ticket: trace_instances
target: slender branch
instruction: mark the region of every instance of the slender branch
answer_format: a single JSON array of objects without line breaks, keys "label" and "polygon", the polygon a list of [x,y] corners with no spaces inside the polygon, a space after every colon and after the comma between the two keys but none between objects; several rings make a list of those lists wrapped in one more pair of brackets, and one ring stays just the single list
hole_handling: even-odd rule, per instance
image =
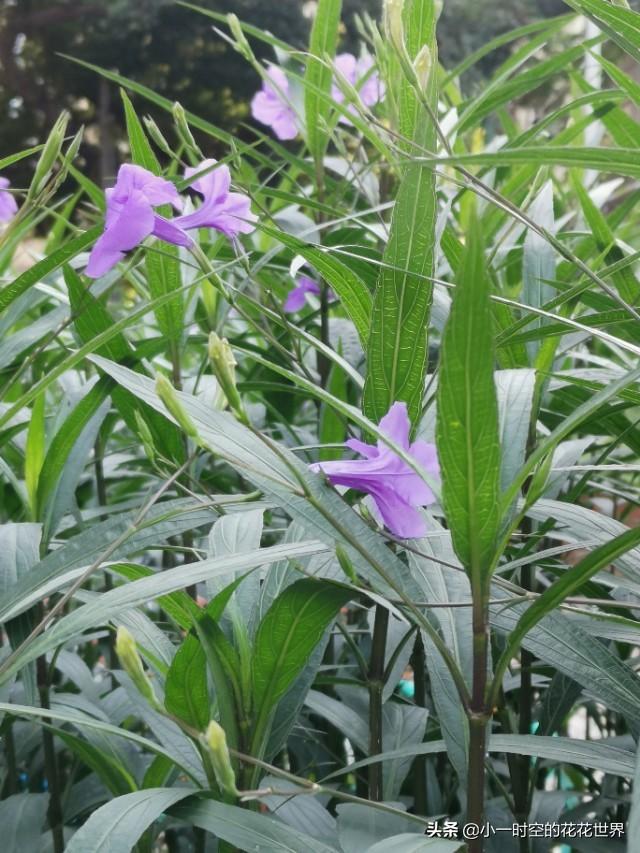
[{"label": "slender branch", "polygon": [[[421,632],[417,630],[411,661],[414,678],[414,701],[416,705],[422,708],[426,707],[426,662],[424,645]],[[420,755],[415,758],[413,769],[413,780],[414,802],[415,811],[419,814],[428,815],[427,785],[426,780],[426,769],[427,755]]]},{"label": "slender branch", "polygon": [[[54,853],[63,853],[65,845],[64,840],[64,824],[58,763],[56,755],[53,733],[49,728],[43,727],[42,734],[45,769],[48,788],[49,800],[47,815],[51,834]],[[49,674],[45,657],[41,656],[36,661],[38,688],[42,708],[49,709]]]},{"label": "slender branch", "polygon": [[[369,700],[369,756],[378,755],[383,751],[382,737],[383,733],[383,700],[385,657],[389,618],[389,612],[386,606],[378,604],[375,608],[374,624],[368,678]],[[373,801],[381,801],[383,797],[383,768],[381,762],[375,762],[369,766],[368,776],[369,780],[369,799]]]},{"label": "slender branch", "polygon": [[[484,816],[485,780],[485,760],[487,727],[491,717],[491,713],[486,704],[487,672],[489,630],[488,625],[488,608],[482,584],[474,584],[472,621],[473,631],[473,679],[471,703],[468,711],[469,731],[469,751],[467,801],[467,822],[481,826]],[[468,842],[468,853],[482,853],[484,846],[484,839],[479,837]]]}]

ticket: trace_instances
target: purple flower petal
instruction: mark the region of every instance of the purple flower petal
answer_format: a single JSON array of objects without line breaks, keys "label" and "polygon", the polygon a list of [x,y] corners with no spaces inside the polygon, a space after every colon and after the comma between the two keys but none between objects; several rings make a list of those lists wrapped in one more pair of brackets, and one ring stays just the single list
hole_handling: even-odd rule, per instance
[{"label": "purple flower petal", "polygon": [[10,185],[10,181],[5,177],[0,177],[0,222],[9,222],[14,216],[19,208],[15,198],[7,189]]},{"label": "purple flower petal", "polygon": [[[377,72],[371,70],[374,66],[374,60],[370,55],[366,54],[357,59],[353,54],[343,53],[335,56],[334,65],[337,72],[352,86],[357,90],[363,105],[370,108],[379,102],[384,96],[384,86]],[[346,97],[338,84],[334,83],[332,87],[332,96],[337,103],[343,103]],[[349,119],[342,115],[339,122],[349,124]],[[354,105],[350,105],[348,109],[354,114],[358,113]]]},{"label": "purple flower petal", "polygon": [[368,444],[357,439],[350,439],[345,442],[345,446],[354,451],[368,458],[373,458],[379,456],[379,451],[377,446]]},{"label": "purple flower petal", "polygon": [[187,167],[184,171],[185,180],[201,173],[206,169],[212,170],[192,181],[189,185],[204,197],[214,201],[223,200],[230,190],[231,178],[230,171],[226,165],[217,166],[217,161],[211,158],[203,160],[197,167]]},{"label": "purple flower petal", "polygon": [[193,245],[193,241],[189,235],[183,230],[175,225],[172,221],[166,219],[158,215],[154,215],[154,224],[152,234],[158,238],[164,241],[175,245],[187,247]]},{"label": "purple flower petal", "polygon": [[[380,431],[386,435],[405,450],[409,450],[409,443],[410,423],[406,403],[402,402],[395,402],[384,417],[380,421],[379,425]],[[388,452],[393,453],[384,442],[378,440],[378,446],[380,453]]]},{"label": "purple flower petal", "polygon": [[288,98],[289,87],[287,77],[279,67],[272,65],[267,69],[266,73],[268,80],[263,80],[261,90],[254,95],[251,104],[251,114],[256,120],[272,128],[277,138],[281,140],[290,140],[295,138],[299,132],[298,122],[296,113],[289,103]]},{"label": "purple flower petal", "polygon": [[386,489],[371,495],[380,513],[384,525],[393,533],[400,538],[406,539],[423,537],[427,531],[425,520],[417,509],[408,502],[404,500],[392,489]]},{"label": "purple flower petal", "polygon": [[[433,492],[419,475],[380,439],[375,446],[352,438],[345,445],[362,455],[363,459],[322,462],[310,466],[312,471],[323,472],[333,484],[356,489],[370,495],[386,527],[400,538],[411,538],[421,536],[425,533],[425,523],[417,508],[431,504],[436,500]],[[381,431],[407,452],[435,478],[439,479],[439,468],[435,446],[420,440],[409,444],[410,424],[406,403],[396,401],[381,420],[379,426]]]},{"label": "purple flower petal", "polygon": [[182,202],[175,186],[169,181],[157,176],[140,166],[133,164],[123,164],[119,170],[117,180],[112,192],[115,199],[123,200],[127,198],[131,192],[138,190],[142,193],[152,207],[167,203],[181,207]]},{"label": "purple flower petal", "polygon": [[283,306],[283,310],[290,313],[301,310],[304,306],[306,299],[306,294],[309,293],[316,295],[320,295],[320,288],[317,282],[307,276],[303,275],[299,277],[297,285],[290,290]]},{"label": "purple flower petal", "polygon": [[153,209],[143,194],[138,190],[133,190],[125,201],[115,200],[112,194],[108,199],[109,209],[106,230],[93,247],[85,273],[94,279],[103,275],[124,257],[125,253],[140,244],[153,231],[155,216]]},{"label": "purple flower petal", "polygon": [[105,219],[105,230],[92,249],[85,272],[89,277],[96,278],[102,276],[120,261],[126,253],[140,244],[144,239],[152,234],[168,242],[180,245],[189,245],[191,241],[187,235],[167,220],[155,214],[154,207],[167,204],[181,209],[182,201],[174,185],[168,181],[135,164],[123,164],[119,170],[115,186],[105,191],[107,207]]},{"label": "purple flower petal", "polygon": [[300,310],[304,307],[306,299],[305,291],[300,286],[294,286],[289,292],[283,306],[283,310],[288,313],[296,312]]},{"label": "purple flower petal", "polygon": [[[243,194],[229,191],[231,180],[230,172],[226,165],[221,165],[192,183],[193,188],[203,196],[202,204],[192,213],[177,217],[173,222],[176,227],[186,230],[197,228],[214,228],[231,239],[242,233],[251,233],[258,217],[250,211],[250,199]],[[215,160],[209,159],[202,162],[198,167],[185,169],[185,177],[188,178],[215,164]]]}]

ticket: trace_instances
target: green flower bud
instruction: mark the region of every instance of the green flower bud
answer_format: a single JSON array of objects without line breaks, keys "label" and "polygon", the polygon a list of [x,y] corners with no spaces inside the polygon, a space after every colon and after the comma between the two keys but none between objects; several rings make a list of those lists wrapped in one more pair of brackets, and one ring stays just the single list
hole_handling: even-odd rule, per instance
[{"label": "green flower bud", "polygon": [[215,721],[211,721],[207,728],[204,739],[210,755],[213,768],[218,784],[223,791],[235,797],[239,796],[236,784],[235,773],[232,765],[225,732],[223,728]]},{"label": "green flower bud", "polygon": [[384,7],[384,26],[387,37],[396,48],[401,48],[404,43],[404,29],[403,16],[404,0],[385,0]]},{"label": "green flower bud", "polygon": [[159,149],[172,158],[175,156],[168,142],[165,138],[155,121],[149,116],[144,116],[143,121],[146,129],[149,135]]},{"label": "green flower bud", "polygon": [[135,639],[125,627],[121,626],[117,629],[116,642],[116,652],[123,668],[129,676],[142,696],[158,711],[161,707],[150,681],[144,669],[143,664],[137,649]]},{"label": "green flower bud", "polygon": [[342,569],[349,580],[351,582],[356,585],[358,584],[358,578],[352,562],[342,545],[336,543],[335,554]]},{"label": "green flower bud", "polygon": [[27,194],[27,199],[31,200],[40,194],[47,184],[62,148],[68,123],[71,115],[65,110],[60,115],[53,127],[45,144],[35,169],[33,178]]},{"label": "green flower bud", "polygon": [[419,87],[424,91],[427,87],[433,63],[432,55],[429,48],[426,44],[422,46],[414,61],[413,65]]},{"label": "green flower bud", "polygon": [[193,136],[187,120],[185,110],[179,102],[174,102],[172,109],[172,113],[180,139],[198,158],[203,159],[203,155]]},{"label": "green flower bud", "polygon": [[227,23],[235,41],[233,45],[235,50],[243,56],[247,60],[254,63],[257,61],[248,41],[247,40],[238,18],[235,14],[231,13],[227,15]]},{"label": "green flower bud", "polygon": [[236,384],[235,368],[236,362],[232,351],[226,339],[220,337],[213,331],[209,337],[209,344],[208,351],[214,373],[232,411],[242,423],[248,424],[249,421],[243,406]]},{"label": "green flower bud", "polygon": [[186,434],[192,438],[198,438],[198,432],[193,422],[185,410],[178,398],[176,391],[167,378],[160,373],[156,380],[156,392],[166,408]]},{"label": "green flower bud", "polygon": [[142,441],[145,452],[150,461],[154,461],[156,456],[156,451],[152,435],[146,422],[137,409],[134,414],[139,436]]}]

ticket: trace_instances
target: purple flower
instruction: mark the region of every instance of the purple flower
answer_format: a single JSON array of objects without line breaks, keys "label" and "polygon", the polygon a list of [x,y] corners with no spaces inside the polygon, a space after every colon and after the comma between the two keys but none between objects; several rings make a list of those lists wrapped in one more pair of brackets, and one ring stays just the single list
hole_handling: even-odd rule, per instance
[{"label": "purple flower", "polygon": [[18,206],[15,198],[7,189],[10,185],[10,181],[4,177],[0,177],[0,222],[9,222],[17,212]]},{"label": "purple flower", "polygon": [[[371,107],[378,103],[384,97],[385,91],[384,85],[376,71],[371,71],[374,65],[374,61],[370,55],[366,54],[357,59],[353,54],[343,53],[336,56],[334,63],[336,69],[342,77],[357,90],[364,106]],[[335,82],[332,88],[332,96],[337,103],[342,103],[345,98],[344,93]],[[355,112],[355,108],[352,104],[349,109]],[[348,121],[345,116],[340,121]]]},{"label": "purple flower", "polygon": [[[168,203],[178,210],[182,210],[182,200],[173,184],[136,165],[126,164],[120,167],[115,187],[105,190],[107,208],[104,232],[93,247],[85,273],[94,279],[102,276],[124,257],[125,253],[139,245],[150,234],[174,245],[191,246],[193,241],[186,231],[193,228],[214,228],[232,239],[239,233],[250,233],[253,229],[252,222],[258,219],[250,211],[250,200],[242,194],[230,192],[230,175],[227,166],[222,166],[192,182],[193,188],[203,196],[203,203],[192,213],[169,220],[155,213],[154,208]],[[215,164],[215,160],[206,160],[198,166],[185,172],[187,178]]]},{"label": "purple flower", "polygon": [[284,312],[295,312],[301,310],[304,306],[307,294],[320,295],[320,288],[317,282],[307,276],[302,275],[298,280],[298,284],[290,290],[283,306]]},{"label": "purple flower", "polygon": [[181,200],[174,185],[139,166],[125,163],[119,170],[115,186],[105,191],[107,209],[104,232],[92,249],[85,272],[90,278],[97,278],[103,275],[124,257],[125,253],[139,245],[145,238],[152,234],[165,241],[179,245],[189,245],[192,239],[168,220],[156,214],[153,208],[167,203],[181,209]]},{"label": "purple flower", "polygon": [[298,119],[295,111],[289,103],[289,85],[286,75],[279,67],[272,65],[266,71],[267,80],[263,80],[261,90],[254,95],[251,104],[252,117],[261,123],[271,127],[277,138],[281,140],[290,140],[295,138],[299,132]]},{"label": "purple flower", "polygon": [[[435,496],[424,480],[381,440],[375,445],[370,445],[358,440],[353,439],[346,442],[346,446],[360,454],[365,459],[323,462],[312,465],[311,470],[325,473],[332,484],[345,486],[365,492],[371,496],[382,521],[391,532],[401,538],[415,538],[426,534],[425,520],[416,508],[435,503]],[[439,478],[439,466],[435,445],[419,440],[409,443],[410,424],[406,403],[396,401],[379,423],[380,430],[409,454],[429,473],[435,478]]]},{"label": "purple flower", "polygon": [[[254,229],[253,223],[259,218],[250,211],[250,199],[243,194],[230,191],[231,177],[227,165],[221,165],[192,181],[190,186],[204,198],[202,204],[192,213],[176,217],[172,225],[185,230],[196,228],[214,228],[232,240],[238,233],[251,233]],[[195,167],[185,169],[185,178],[189,178],[215,165],[217,160],[207,159]]]}]

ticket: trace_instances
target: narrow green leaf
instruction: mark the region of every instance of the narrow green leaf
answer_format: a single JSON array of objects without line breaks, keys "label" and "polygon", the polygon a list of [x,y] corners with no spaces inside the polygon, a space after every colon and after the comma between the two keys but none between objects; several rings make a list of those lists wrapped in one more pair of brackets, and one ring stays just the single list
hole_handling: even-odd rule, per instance
[{"label": "narrow green leaf", "polygon": [[45,455],[45,394],[43,393],[36,400],[32,408],[27,435],[25,450],[25,482],[33,519],[37,519],[37,495],[39,478]]},{"label": "narrow green leaf", "polygon": [[165,706],[169,712],[200,731],[205,730],[211,716],[207,685],[205,652],[197,639],[190,634],[185,639],[175,655],[168,673],[165,685]]},{"label": "narrow green leaf", "polygon": [[190,788],[157,788],[134,792],[112,800],[94,812],[75,834],[65,849],[67,853],[112,853],[112,851],[128,851],[132,850],[144,832],[170,807],[195,792]]},{"label": "narrow green leaf", "polygon": [[[338,414],[331,406],[323,403],[320,419],[320,432],[319,436],[321,444],[342,444],[347,436],[347,427],[345,419]],[[328,392],[338,399],[347,400],[347,388],[346,375],[339,365],[333,363],[328,380]],[[319,456],[321,460],[336,459],[336,448],[327,448],[321,450]]]},{"label": "narrow green leaf", "polygon": [[437,157],[425,156],[420,159],[432,163],[447,163],[464,166],[480,165],[495,168],[511,165],[529,165],[533,163],[538,167],[545,165],[555,165],[591,169],[602,172],[640,178],[640,161],[637,148],[601,147],[574,147],[562,145],[541,146],[505,147],[495,152]]},{"label": "narrow green leaf", "polygon": [[305,113],[307,142],[309,149],[319,168],[329,140],[328,123],[331,106],[329,97],[333,78],[333,69],[330,64],[335,56],[338,38],[342,0],[319,0],[316,7],[310,38],[309,53],[304,81],[310,84],[305,90]]},{"label": "narrow green leaf", "polygon": [[117,797],[138,789],[135,780],[127,769],[122,764],[88,741],[68,731],[51,726],[57,737],[88,767],[96,773],[113,795]]},{"label": "narrow green leaf", "polygon": [[[550,737],[534,735],[510,735],[492,734],[488,743],[488,752],[537,756],[558,764],[564,763],[577,765],[583,768],[595,769],[618,776],[632,777],[634,768],[634,754],[628,750],[607,744],[606,741],[587,741],[564,737]],[[355,762],[344,769],[332,774],[330,778],[360,769],[380,761],[387,761],[409,756],[437,754],[446,750],[445,742],[440,740],[404,747]]]},{"label": "narrow green leaf", "polygon": [[231,571],[244,571],[285,558],[292,559],[326,551],[326,547],[318,541],[259,549],[249,553],[217,560],[206,560],[158,573],[121,586],[101,595],[63,617],[55,625],[35,639],[17,660],[2,673],[1,684],[5,681],[25,663],[54,648],[86,630],[108,622],[124,609],[138,606],[151,598],[158,598],[204,580],[210,576]]},{"label": "narrow green leaf", "polygon": [[442,343],[440,377],[438,389],[437,444],[442,473],[442,497],[455,551],[471,577],[473,586],[484,583],[496,557],[495,548],[500,522],[499,504],[501,459],[498,422],[498,410],[494,374],[495,359],[493,338],[489,278],[485,272],[484,252],[479,228],[474,218],[470,228],[467,245]]},{"label": "narrow green leaf", "polygon": [[5,309],[20,296],[50,273],[58,269],[93,244],[102,232],[104,226],[100,225],[92,228],[69,241],[50,255],[33,265],[9,284],[0,290],[0,312]]},{"label": "narrow green leaf", "polygon": [[[374,299],[367,353],[367,371],[362,408],[369,417],[377,423],[395,401],[406,401],[414,428],[420,416],[427,363],[427,334],[433,287],[430,279],[433,275],[436,217],[435,174],[431,165],[410,159],[404,169],[393,212],[388,243],[385,249]],[[436,5],[432,0],[414,0],[406,6],[404,18],[407,50],[412,62],[424,45],[430,52],[431,67],[424,90],[427,110],[409,80],[403,80],[400,89],[400,128],[404,137],[426,150],[435,150],[437,137],[433,117],[437,114],[438,100],[437,80]]]},{"label": "narrow green leaf", "polygon": [[308,244],[297,238],[260,224],[261,230],[272,236],[291,250],[301,255],[314,266],[337,294],[345,311],[354,324],[364,348],[366,345],[370,327],[372,301],[370,292],[365,282],[351,267],[331,254],[331,250]]},{"label": "narrow green leaf", "polygon": [[529,69],[524,71],[517,69],[515,75],[501,85],[493,88],[486,96],[483,94],[478,97],[474,98],[469,108],[463,112],[458,128],[458,132],[463,132],[479,123],[502,105],[515,102],[519,97],[537,88],[559,73],[567,70],[573,62],[580,58],[588,47],[600,41],[600,37],[585,43],[581,43],[557,54],[542,62],[538,62]]},{"label": "narrow green leaf", "polygon": [[[549,282],[554,281],[556,277],[556,254],[554,248],[536,230],[528,229],[524,240],[522,265],[523,285],[522,302],[529,306],[540,308],[556,294]],[[545,229],[548,233],[555,234],[555,222],[553,200],[553,183],[548,179],[528,210],[529,217],[539,226]],[[530,341],[527,348],[533,364],[540,349],[539,341]],[[546,318],[538,317],[532,324],[538,329],[548,322]]]},{"label": "narrow green leaf", "polygon": [[195,797],[170,809],[169,814],[189,824],[201,827],[237,849],[266,853],[337,853],[336,849],[291,826],[276,818],[232,805]]},{"label": "narrow green leaf", "polygon": [[620,47],[637,61],[640,62],[640,14],[624,6],[612,3],[607,0],[566,0],[568,6],[592,19],[603,32],[610,36]]},{"label": "narrow green leaf", "polygon": [[26,792],[9,796],[0,802],[0,825],[2,829],[3,840],[2,845],[3,853],[24,853],[31,850],[36,850],[41,846],[42,829],[46,819],[49,796],[44,793],[38,794]]},{"label": "narrow green leaf", "polygon": [[277,597],[258,627],[254,645],[253,693],[256,712],[256,747],[261,748],[268,719],[273,709],[303,668],[315,647],[320,641],[327,627],[340,609],[350,599],[350,591],[338,585],[312,579],[302,579],[289,586]]},{"label": "narrow green leaf", "polygon": [[620,557],[635,547],[640,543],[640,526],[628,530],[592,551],[575,566],[566,572],[540,595],[525,611],[508,638],[507,644],[496,667],[496,675],[501,675],[515,655],[524,637],[546,615],[554,610],[567,598],[598,572],[613,563]]},{"label": "narrow green leaf", "polygon": [[[604,255],[604,259],[607,263],[612,265],[624,259],[625,255],[616,243],[616,238],[606,218],[594,203],[579,177],[574,175],[573,185],[581,205],[584,216],[591,230],[598,252]],[[627,303],[636,304],[640,296],[640,286],[631,267],[625,267],[619,271],[612,273],[611,277],[621,296]]]}]

